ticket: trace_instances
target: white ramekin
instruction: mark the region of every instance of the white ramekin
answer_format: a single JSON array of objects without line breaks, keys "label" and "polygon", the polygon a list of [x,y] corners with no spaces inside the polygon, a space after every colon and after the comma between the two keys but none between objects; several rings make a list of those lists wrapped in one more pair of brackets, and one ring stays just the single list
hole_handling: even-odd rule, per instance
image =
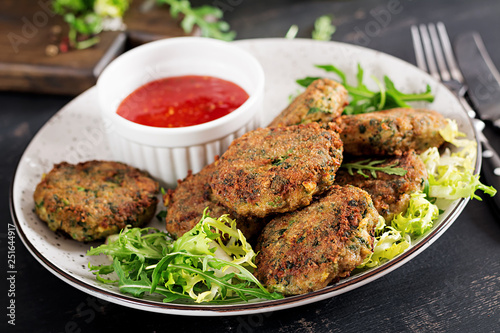
[{"label": "white ramekin", "polygon": [[[167,187],[174,187],[179,179],[183,179],[190,169],[194,174],[214,160],[215,156],[223,153],[234,139],[249,131],[261,126],[261,113],[264,90],[264,72],[258,61],[246,51],[231,43],[207,38],[195,37],[167,38],[139,46],[114,59],[104,70],[97,81],[98,99],[109,143],[114,159],[147,171]],[[241,106],[226,116],[204,124],[179,128],[161,128],[142,125],[130,121],[118,115],[116,111],[122,100],[139,87],[155,79],[182,75],[204,75],[217,77],[236,83],[249,94],[249,99]]]}]

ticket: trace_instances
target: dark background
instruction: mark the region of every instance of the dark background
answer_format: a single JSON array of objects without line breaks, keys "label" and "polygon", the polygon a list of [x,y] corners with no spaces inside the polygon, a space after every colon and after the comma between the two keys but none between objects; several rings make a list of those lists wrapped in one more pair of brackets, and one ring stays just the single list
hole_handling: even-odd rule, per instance
[{"label": "dark background", "polygon": [[[169,331],[198,332],[388,332],[396,331],[417,332],[500,332],[500,221],[488,205],[488,201],[472,201],[445,234],[421,254],[404,266],[369,284],[331,299],[287,310],[246,316],[218,317],[189,317],[158,314],[140,311],[101,301],[75,289],[58,279],[39,264],[16,236],[16,327],[7,325],[7,224],[12,221],[9,211],[10,186],[17,163],[25,147],[42,125],[73,97],[30,94],[0,91],[0,178],[1,192],[0,209],[4,223],[0,233],[0,258],[2,277],[0,285],[1,309],[0,332],[19,332],[165,332]],[[443,21],[452,37],[462,32],[477,30],[481,35],[496,65],[500,68],[500,2],[493,0],[472,1],[468,0],[330,1],[277,1],[222,0],[217,1],[193,1],[193,4],[218,4],[225,9],[225,18],[238,34],[237,39],[272,37],[283,37],[292,23],[299,26],[298,37],[310,38],[314,20],[322,14],[332,14],[337,30],[331,40],[355,44],[382,51],[411,62],[415,62],[409,29],[412,24]],[[499,150],[498,134],[488,129],[487,134]],[[396,14],[389,14],[388,7],[397,5],[402,9]]]}]

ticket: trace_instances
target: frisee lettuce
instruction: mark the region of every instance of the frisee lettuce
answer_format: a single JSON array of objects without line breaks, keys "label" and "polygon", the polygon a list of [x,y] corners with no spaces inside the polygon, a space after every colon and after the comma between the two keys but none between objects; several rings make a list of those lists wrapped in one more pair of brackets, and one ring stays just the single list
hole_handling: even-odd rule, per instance
[{"label": "frisee lettuce", "polygon": [[405,235],[408,234],[413,237],[419,236],[430,230],[434,222],[439,216],[439,208],[426,198],[426,194],[419,192],[412,194],[406,211],[395,216],[391,222],[392,227]]},{"label": "frisee lettuce", "polygon": [[[253,275],[255,253],[241,232],[236,226],[236,222],[225,215],[218,218],[211,218],[206,209],[202,218],[194,228],[175,241],[171,240],[167,234],[153,228],[126,228],[116,237],[105,244],[89,250],[86,255],[106,254],[112,258],[112,264],[95,266],[88,264],[100,282],[118,284],[120,291],[141,298],[145,293],[163,295],[163,302],[171,302],[180,299],[190,299],[197,303],[208,302],[224,303],[258,298],[267,299],[280,299],[283,295],[268,292]],[[105,279],[101,276],[115,272],[118,280]]]},{"label": "frisee lettuce", "polygon": [[358,268],[371,267],[375,267],[388,261],[410,248],[412,241],[432,228],[433,223],[439,216],[439,208],[429,200],[423,192],[418,192],[411,195],[408,207],[405,212],[397,215],[390,221],[390,225],[386,225],[385,220],[381,217],[383,223],[377,227],[374,242],[374,251],[363,262]]},{"label": "frisee lettuce", "polygon": [[461,198],[468,198],[482,200],[479,196],[474,193],[479,190],[491,196],[495,195],[497,191],[491,186],[487,186],[481,183],[479,179],[479,175],[474,175],[474,164],[476,156],[476,142],[465,138],[463,133],[459,132],[456,122],[452,120],[448,120],[448,125],[440,131],[441,136],[446,140],[460,149],[456,152],[452,152],[447,148],[441,155],[436,148],[432,148],[421,154],[421,158],[424,162],[428,170],[429,178],[429,196],[445,200],[455,200]]},{"label": "frisee lettuce", "polygon": [[358,268],[361,268],[365,267],[370,268],[378,266],[392,259],[409,248],[411,244],[411,240],[408,234],[404,235],[399,231],[392,227],[384,225],[383,229],[377,233],[375,239],[374,250],[371,255],[365,258],[363,262]]}]

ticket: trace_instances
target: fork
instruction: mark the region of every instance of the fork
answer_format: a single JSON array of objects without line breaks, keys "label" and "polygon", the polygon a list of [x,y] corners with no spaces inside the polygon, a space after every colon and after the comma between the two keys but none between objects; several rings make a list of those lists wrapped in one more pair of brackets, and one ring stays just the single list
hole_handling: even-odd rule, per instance
[{"label": "fork", "polygon": [[449,38],[444,25],[441,21],[436,24],[430,23],[427,25],[421,24],[418,29],[415,25],[411,25],[411,31],[417,66],[421,69],[428,72],[433,78],[441,82],[456,95],[464,108],[471,117],[475,117],[475,113],[465,98],[467,89],[462,75],[457,66]]},{"label": "fork", "polygon": [[[497,152],[493,149],[482,131],[485,126],[484,122],[476,117],[476,113],[467,101],[465,97],[467,90],[463,77],[457,65],[449,37],[444,24],[441,22],[435,23],[430,23],[426,25],[422,24],[418,27],[414,25],[411,26],[411,31],[417,66],[421,69],[428,72],[432,77],[441,82],[456,95],[462,106],[471,118],[475,128],[477,136],[482,145],[482,156],[485,163],[483,169],[484,175],[488,183],[498,189],[500,189],[500,158]],[[494,199],[495,204],[500,212],[500,199],[497,195]]]}]

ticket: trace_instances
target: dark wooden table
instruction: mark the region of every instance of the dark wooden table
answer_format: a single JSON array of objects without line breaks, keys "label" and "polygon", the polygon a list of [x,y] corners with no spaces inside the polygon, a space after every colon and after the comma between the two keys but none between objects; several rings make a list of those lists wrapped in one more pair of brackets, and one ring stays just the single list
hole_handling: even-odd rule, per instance
[{"label": "dark wooden table", "polygon": [[[72,96],[56,96],[0,92],[0,152],[1,215],[4,222],[0,234],[2,315],[0,322],[0,332],[232,332],[393,332],[397,331],[422,332],[500,332],[500,218],[494,214],[487,202],[472,201],[444,235],[416,258],[395,271],[369,284],[331,299],[293,309],[254,315],[226,317],[190,317],[166,315],[140,311],[101,301],[71,287],[43,268],[28,252],[19,238],[15,238],[15,259],[18,273],[15,278],[16,326],[8,325],[7,294],[11,286],[8,280],[7,267],[8,223],[12,221],[9,211],[9,197],[11,181],[22,152],[39,128],[64,105],[71,100]],[[282,37],[293,23],[299,26],[299,37],[309,38],[314,19],[323,14],[332,14],[337,30],[332,39],[383,51],[413,63],[414,59],[409,30],[411,24],[444,21],[452,37],[461,32],[476,30],[480,32],[496,65],[500,68],[500,2],[493,0],[388,0],[336,2],[221,0],[206,3],[223,5],[226,19],[238,33],[238,38]],[[495,146],[500,149],[499,135],[488,129],[487,133]]]}]

